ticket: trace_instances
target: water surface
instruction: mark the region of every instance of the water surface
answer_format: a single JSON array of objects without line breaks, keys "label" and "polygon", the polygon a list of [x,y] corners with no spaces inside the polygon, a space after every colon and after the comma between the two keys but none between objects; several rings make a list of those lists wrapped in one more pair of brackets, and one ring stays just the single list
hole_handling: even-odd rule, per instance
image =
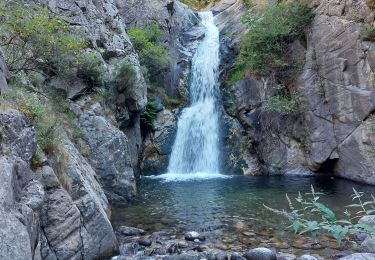
[{"label": "water surface", "polygon": [[375,194],[375,187],[363,185],[341,179],[325,177],[316,178],[290,177],[276,177],[262,176],[256,177],[232,176],[228,178],[219,178],[182,181],[168,181],[150,178],[143,178],[139,180],[138,196],[134,202],[126,206],[113,209],[113,222],[115,226],[123,225],[139,227],[151,232],[163,230],[167,230],[177,233],[194,230],[200,232],[204,232],[214,240],[223,240],[234,246],[238,244],[244,246],[243,233],[249,231],[254,232],[261,238],[254,242],[254,247],[266,243],[283,243],[286,249],[285,242],[291,247],[297,238],[287,229],[288,221],[263,207],[263,204],[280,209],[288,209],[288,204],[285,198],[286,192],[293,198],[300,192],[309,192],[312,184],[316,191],[323,192],[322,201],[335,211],[342,212],[344,206],[352,203],[350,197],[353,187],[368,194]]}]

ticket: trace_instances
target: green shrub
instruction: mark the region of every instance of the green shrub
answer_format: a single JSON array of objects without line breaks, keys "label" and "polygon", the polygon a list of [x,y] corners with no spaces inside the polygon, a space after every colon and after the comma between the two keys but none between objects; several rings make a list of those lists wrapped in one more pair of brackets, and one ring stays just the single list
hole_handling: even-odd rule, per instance
[{"label": "green shrub", "polygon": [[365,24],[361,29],[361,39],[365,41],[375,41],[375,27],[371,25],[367,24]]},{"label": "green shrub", "polygon": [[[297,198],[294,198],[298,205],[295,205],[288,195],[286,195],[290,211],[274,209],[264,205],[267,209],[290,220],[291,226],[295,233],[302,235],[306,233],[310,234],[313,242],[317,242],[318,236],[322,231],[327,233],[335,239],[340,246],[343,239],[349,239],[349,235],[363,233],[370,235],[375,235],[375,228],[369,225],[362,223],[356,223],[362,216],[375,214],[375,197],[371,195],[371,200],[367,201],[364,201],[364,193],[356,191],[353,187],[353,192],[352,199],[355,203],[347,206],[341,215],[345,215],[347,219],[338,220],[336,214],[319,200],[322,194],[315,191],[312,185],[311,188],[311,193],[306,193],[304,197],[300,192]],[[348,210],[353,208],[354,212],[350,210]]]},{"label": "green shrub", "polygon": [[88,53],[90,54],[83,55],[81,60],[78,66],[77,75],[79,77],[83,79],[94,88],[100,88],[104,86],[104,72],[103,63],[102,59],[101,59],[93,53]]},{"label": "green shrub", "polygon": [[122,93],[123,92],[128,88],[129,88],[135,85],[137,80],[137,75],[134,67],[129,61],[125,60],[123,61],[122,61],[118,67],[114,78],[116,87],[118,92]]},{"label": "green shrub", "polygon": [[238,58],[236,62],[233,77],[238,77],[238,75],[245,75],[247,71],[251,71],[256,74],[261,76],[266,75],[272,71],[287,70],[288,66],[293,65],[287,58],[287,54],[289,50],[289,44],[302,35],[305,28],[311,21],[313,17],[313,13],[304,1],[300,0],[294,1],[282,1],[277,4],[272,4],[268,5],[262,10],[252,13],[244,19],[249,29],[241,44]]},{"label": "green shrub", "polygon": [[298,94],[294,92],[290,92],[284,85],[278,84],[276,86],[276,94],[268,98],[265,102],[265,107],[267,111],[271,111],[280,113],[285,115],[296,114],[300,112],[301,110],[301,101]]},{"label": "green shrub", "polygon": [[[167,67],[169,62],[169,58],[167,52],[161,44],[157,43],[161,36],[161,32],[158,24],[154,23],[142,28],[133,28],[129,29],[128,34],[132,42],[134,47],[139,55],[141,65],[146,67],[147,71],[151,78],[155,76]],[[148,75],[144,75],[145,77]]]},{"label": "green shrub", "polygon": [[140,63],[146,67],[151,77],[151,78],[159,73],[167,67],[169,62],[168,56],[166,51],[164,47],[160,45],[156,45],[152,43],[147,43],[143,49],[139,52],[140,58]]},{"label": "green shrub", "polygon": [[47,111],[46,106],[35,94],[26,91],[22,94],[22,98],[18,102],[18,109],[34,124],[36,132],[36,136],[37,142],[41,149],[46,152],[53,150],[58,144],[56,129],[57,129],[57,121],[54,114],[49,111]]},{"label": "green shrub", "polygon": [[157,103],[154,101],[149,101],[146,106],[144,111],[141,115],[141,123],[143,127],[142,128],[147,130],[151,130],[154,128],[156,120],[157,110]]},{"label": "green shrub", "polygon": [[0,2],[0,40],[1,42],[0,47],[3,49],[6,61],[10,71],[33,70],[37,68],[45,68],[53,69],[53,63],[59,61],[61,56],[77,56],[85,44],[74,35],[70,30],[70,25],[56,16],[50,14],[47,8],[34,5],[25,5],[24,1],[20,0],[13,1],[5,0]]}]

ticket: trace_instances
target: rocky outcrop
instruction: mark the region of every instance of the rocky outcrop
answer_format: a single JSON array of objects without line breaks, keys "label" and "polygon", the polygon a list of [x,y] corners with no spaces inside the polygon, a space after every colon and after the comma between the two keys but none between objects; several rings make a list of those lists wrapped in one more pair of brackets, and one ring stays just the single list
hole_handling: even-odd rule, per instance
[{"label": "rocky outcrop", "polygon": [[156,121],[157,123],[155,127],[154,132],[149,134],[146,138],[144,146],[145,146],[141,167],[143,174],[154,174],[165,173],[167,169],[169,160],[169,156],[171,153],[173,144],[175,139],[177,128],[177,122],[176,111],[172,111],[164,109],[160,112],[157,115]]},{"label": "rocky outcrop", "polygon": [[[2,169],[0,191],[0,212],[1,218],[0,222],[2,242],[0,248],[0,257],[6,259],[91,259],[112,255],[117,249],[117,241],[109,220],[110,214],[108,202],[101,187],[97,181],[95,172],[70,141],[66,138],[61,149],[60,167],[56,167],[55,158],[43,161],[42,166],[34,173],[30,168],[30,161],[36,150],[36,144],[34,128],[22,114],[15,110],[2,111],[0,113],[0,132],[1,140],[0,163]],[[62,187],[62,178],[69,178],[70,187]],[[47,158],[40,151],[37,158]],[[56,169],[51,168],[48,164],[49,162]]]},{"label": "rocky outcrop", "polygon": [[374,52],[375,43],[363,40],[362,33],[365,23],[374,23],[374,12],[367,7],[364,1],[329,1],[322,0],[309,2],[316,15],[310,27],[306,33],[307,39],[306,43],[296,42],[291,46],[295,55],[305,57],[306,64],[293,85],[300,97],[303,110],[299,115],[287,115],[268,111],[264,106],[264,101],[274,94],[274,81],[272,75],[267,78],[259,79],[247,78],[230,87],[224,100],[227,112],[238,119],[244,127],[251,142],[249,149],[253,149],[267,172],[282,174],[310,174],[317,171],[328,171],[339,176],[367,183],[374,184],[375,169],[371,162],[375,159],[373,151],[375,134],[373,130],[373,116],[375,109],[375,93],[373,84]]},{"label": "rocky outcrop", "polygon": [[94,169],[94,174],[98,179],[106,194],[107,198],[111,201],[122,201],[131,199],[136,194],[135,178],[132,166],[128,138],[124,133],[114,126],[105,118],[103,109],[99,103],[94,101],[90,98],[84,98],[72,105],[74,111],[78,118],[78,126],[82,134],[82,137],[86,144],[88,149],[86,156]]},{"label": "rocky outcrop", "polygon": [[170,60],[170,67],[160,75],[159,82],[168,90],[169,94],[178,94],[183,98],[188,98],[188,77],[191,65],[191,59],[199,41],[203,37],[204,33],[203,28],[199,26],[199,19],[187,6],[177,1],[173,0],[164,1],[160,0],[151,1],[143,0],[137,0],[133,1],[117,1],[121,14],[125,21],[128,27],[141,27],[156,21],[160,25],[162,33],[161,41],[168,51]]},{"label": "rocky outcrop", "polygon": [[[106,1],[76,1],[73,3],[70,1],[58,1],[52,0],[45,3],[51,12],[56,13],[72,26],[80,36],[84,40],[89,43],[89,48],[85,51],[94,55],[102,60],[106,91],[112,94],[110,98],[110,107],[117,121],[115,125],[125,133],[128,139],[128,147],[127,154],[129,154],[132,168],[137,174],[139,169],[139,157],[142,141],[140,127],[140,115],[144,108],[147,102],[147,87],[143,77],[137,55],[133,48],[126,31],[125,23],[122,19],[114,0]],[[81,79],[79,73],[72,71],[70,76],[58,75],[47,80],[43,83],[48,87],[64,91],[69,99],[75,100],[82,95],[92,92],[91,86],[83,79]],[[136,78],[134,84],[118,91],[115,87],[113,80],[118,64],[124,61],[126,61],[133,65],[136,73]],[[40,4],[44,4],[44,1],[34,1]]]}]

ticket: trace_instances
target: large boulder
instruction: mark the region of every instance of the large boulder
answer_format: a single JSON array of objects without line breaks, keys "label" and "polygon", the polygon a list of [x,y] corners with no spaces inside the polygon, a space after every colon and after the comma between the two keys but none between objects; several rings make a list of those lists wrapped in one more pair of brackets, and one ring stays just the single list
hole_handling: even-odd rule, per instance
[{"label": "large boulder", "polygon": [[99,182],[106,194],[107,198],[111,201],[125,201],[130,199],[135,195],[136,189],[134,172],[130,154],[131,148],[128,144],[129,140],[125,134],[104,117],[104,113],[102,108],[98,102],[94,102],[89,98],[85,98],[73,105],[73,110],[78,117],[78,125],[83,139],[87,145],[88,149],[87,154],[87,158],[94,169]]},{"label": "large boulder", "polygon": [[154,174],[165,173],[168,167],[169,155],[171,154],[172,148],[174,142],[177,129],[177,122],[176,111],[171,111],[165,109],[158,113],[156,118],[156,122],[154,132],[149,134],[146,139],[144,146],[143,158],[141,165],[141,169],[144,174]]}]

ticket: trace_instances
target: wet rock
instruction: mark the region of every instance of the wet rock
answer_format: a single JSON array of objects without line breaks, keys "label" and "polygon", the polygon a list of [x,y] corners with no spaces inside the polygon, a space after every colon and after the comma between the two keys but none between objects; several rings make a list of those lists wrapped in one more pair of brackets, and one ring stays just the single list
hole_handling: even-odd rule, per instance
[{"label": "wet rock", "polygon": [[278,253],[277,255],[277,259],[280,260],[296,260],[297,258],[297,256],[293,254],[285,253]]},{"label": "wet rock", "polygon": [[[363,236],[364,239],[362,243],[361,242],[361,246],[365,252],[375,253],[375,236],[373,235],[362,234],[360,233],[356,236]],[[370,228],[374,228],[375,226],[375,215],[367,215],[369,216],[364,216],[360,219],[359,219],[358,223],[361,224],[367,225]]]},{"label": "wet rock", "polygon": [[299,257],[298,256],[297,260],[319,260],[317,258],[311,255],[303,255]]},{"label": "wet rock", "polygon": [[275,253],[271,250],[267,248],[257,248],[250,250],[245,253],[244,256],[247,260],[276,260],[277,258]]},{"label": "wet rock", "polygon": [[154,132],[149,134],[146,139],[144,144],[143,159],[141,163],[141,169],[144,174],[158,174],[166,171],[168,166],[168,159],[171,152],[176,133],[177,127],[177,118],[174,112],[166,109],[158,113],[156,119],[156,123],[154,128]]},{"label": "wet rock", "polygon": [[198,239],[199,242],[199,237],[201,236],[198,232],[194,231],[192,231],[185,233],[185,235],[184,236],[187,241],[193,241],[197,239]]},{"label": "wet rock", "polygon": [[138,240],[138,242],[140,245],[148,247],[152,245],[152,240],[146,238],[142,238]]},{"label": "wet rock", "polygon": [[352,254],[343,258],[340,258],[340,260],[364,260],[375,259],[375,254],[369,253],[354,253],[356,254]]},{"label": "wet rock", "polygon": [[137,228],[133,227],[121,226],[118,230],[122,235],[127,236],[133,236],[144,235],[146,232],[144,230]]},{"label": "wet rock", "polygon": [[232,253],[230,257],[230,260],[244,260],[247,258],[245,258],[239,253]]},{"label": "wet rock", "polygon": [[227,254],[228,253],[223,252],[219,252],[215,254],[215,256],[216,260],[229,260],[229,258]]}]

